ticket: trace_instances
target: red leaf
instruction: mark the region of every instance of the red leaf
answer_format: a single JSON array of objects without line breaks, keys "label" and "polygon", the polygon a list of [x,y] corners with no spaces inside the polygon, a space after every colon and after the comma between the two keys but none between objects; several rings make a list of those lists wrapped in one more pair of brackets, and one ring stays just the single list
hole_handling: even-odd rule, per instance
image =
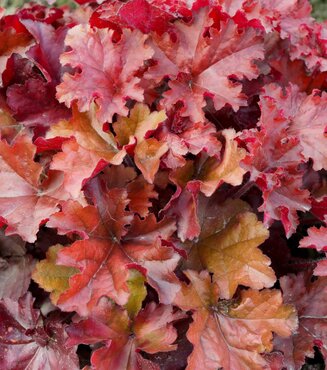
[{"label": "red leaf", "polygon": [[[44,323],[38,310],[33,309],[33,299],[30,292],[16,301],[7,298],[0,300],[0,314],[1,318],[0,331],[0,350],[2,354],[0,358],[0,366],[5,369],[12,369],[23,370],[29,368],[37,370],[42,370],[53,367],[59,370],[64,370],[68,368],[74,370],[79,368],[78,359],[76,353],[76,347],[69,348],[65,345],[66,335],[63,324],[59,321],[54,321],[46,320]],[[53,340],[53,336],[57,339]]]},{"label": "red leaf", "polygon": [[[113,299],[120,304],[126,304],[129,294],[127,283],[129,268],[137,268],[146,273],[148,283],[158,290],[160,298],[163,303],[170,303],[180,287],[173,272],[177,265],[179,257],[171,248],[162,245],[161,239],[168,240],[175,229],[174,222],[167,219],[157,222],[152,214],[143,221],[127,212],[125,208],[129,202],[126,190],[120,189],[112,189],[106,192],[94,185],[93,192],[98,209],[91,205],[83,208],[76,202],[70,202],[63,206],[63,211],[54,215],[46,225],[58,228],[58,233],[76,232],[87,240],[76,241],[73,245],[60,251],[57,263],[78,268],[82,272],[70,277],[70,288],[59,297],[58,305],[66,310],[75,310],[82,315],[87,314],[97,303],[100,297],[105,295]],[[125,225],[132,224],[127,232]]]},{"label": "red leaf", "polygon": [[317,200],[313,199],[312,204],[312,210],[311,210],[322,222],[327,214],[327,197],[325,197],[321,200]]},{"label": "red leaf", "polygon": [[[96,369],[106,369],[110,368],[129,369],[133,370],[139,369],[138,362],[144,363],[151,368],[157,369],[157,366],[148,361],[142,360],[142,356],[138,352],[142,350],[148,353],[153,353],[171,351],[177,347],[172,344],[177,337],[176,330],[171,323],[184,317],[181,312],[173,312],[172,306],[156,305],[153,301],[142,310],[139,313],[132,322],[128,317],[126,311],[104,300],[99,302],[99,304],[88,319],[72,325],[68,329],[69,339],[68,344],[73,345],[79,343],[84,343],[91,344],[100,342],[104,342],[106,345],[94,351],[91,358],[91,362]],[[133,336],[129,336],[132,330]]]},{"label": "red leaf", "polygon": [[115,11],[114,5],[110,4],[106,4],[101,9],[100,18],[106,21],[114,20],[116,16],[119,20],[119,26],[125,26],[138,29],[144,33],[148,33],[151,31],[155,31],[161,34],[169,28],[169,21],[173,19],[172,15],[164,11],[164,7],[160,8],[160,3],[159,7],[145,0],[132,0],[119,7],[117,14]]},{"label": "red leaf", "polygon": [[128,197],[130,200],[129,205],[129,209],[134,212],[137,213],[142,217],[146,217],[149,213],[149,209],[152,204],[150,199],[157,199],[158,195],[154,189],[154,185],[146,183],[142,176],[139,176],[137,179],[128,184],[127,189],[128,193]]},{"label": "red leaf", "polygon": [[63,104],[59,104],[55,97],[55,88],[51,84],[41,80],[42,79],[36,79],[30,78],[22,84],[15,84],[8,87],[6,95],[7,95],[7,103],[14,113],[15,118],[28,126],[42,125],[47,126],[60,120],[61,119],[66,119],[70,117],[70,112]]},{"label": "red leaf", "polygon": [[30,35],[26,29],[19,20],[16,15],[7,16],[2,18],[2,14],[0,14],[1,18],[1,22],[5,26],[0,28],[0,77],[6,66],[7,61],[12,54],[17,51],[18,52],[25,49],[30,43],[31,39]]},{"label": "red leaf", "polygon": [[18,12],[20,19],[30,19],[34,21],[43,22],[48,24],[52,24],[55,23],[61,19],[62,19],[64,13],[62,9],[53,7],[52,8],[38,4],[33,3],[31,4],[27,4],[30,6],[26,6],[22,9],[19,9]]},{"label": "red leaf", "polygon": [[[156,48],[161,49],[154,57],[159,62],[155,67],[150,68],[148,78],[155,77],[158,73],[158,68],[162,75],[170,75],[172,80],[169,84],[170,90],[164,93],[163,106],[170,107],[179,101],[183,103],[182,115],[191,117],[192,121],[196,122],[204,120],[204,114],[202,108],[206,105],[205,96],[212,97],[215,108],[219,110],[228,103],[232,106],[235,111],[242,105],[246,105],[246,98],[241,92],[241,84],[232,82],[228,77],[232,76],[240,81],[244,77],[252,79],[258,76],[258,71],[253,62],[263,57],[263,50],[262,37],[260,33],[250,28],[239,32],[237,25],[230,19],[225,20],[221,15],[220,30],[210,27],[212,23],[207,9],[201,9],[194,17],[192,25],[178,21],[174,23],[174,38],[167,33],[160,37],[154,35]],[[236,57],[239,63],[233,63]],[[169,64],[167,59],[173,62]],[[171,68],[166,66],[167,62]]]},{"label": "red leaf", "polygon": [[104,27],[108,27],[121,33],[123,28],[128,27],[134,29],[138,29],[144,33],[148,33],[154,31],[161,35],[171,27],[170,21],[174,20],[178,17],[191,17],[192,13],[188,7],[192,5],[191,0],[187,3],[182,0],[130,0],[122,4],[120,1],[114,1],[106,2],[96,9],[90,20],[91,26]]}]

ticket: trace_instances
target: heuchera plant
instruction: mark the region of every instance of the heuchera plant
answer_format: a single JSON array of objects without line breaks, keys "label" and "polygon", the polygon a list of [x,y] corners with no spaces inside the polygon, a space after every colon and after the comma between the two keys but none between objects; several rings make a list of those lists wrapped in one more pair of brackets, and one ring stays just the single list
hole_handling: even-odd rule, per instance
[{"label": "heuchera plant", "polygon": [[33,2],[10,16],[0,9],[0,174],[0,245],[0,368],[8,370],[72,370],[81,368],[99,370],[213,370],[300,369],[309,360],[322,363],[327,356],[327,172],[327,165],[327,26],[312,19],[308,0],[140,0],[95,2],[80,0],[76,9],[47,7]]}]

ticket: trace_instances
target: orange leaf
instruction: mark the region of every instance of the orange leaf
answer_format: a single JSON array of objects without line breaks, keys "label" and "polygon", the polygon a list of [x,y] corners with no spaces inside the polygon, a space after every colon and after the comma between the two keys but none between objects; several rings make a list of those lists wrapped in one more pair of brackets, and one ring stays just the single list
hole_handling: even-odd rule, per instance
[{"label": "orange leaf", "polygon": [[160,159],[168,150],[168,145],[164,142],[159,142],[156,138],[151,138],[143,141],[135,147],[135,155],[134,159],[137,166],[141,171],[144,177],[148,182],[152,184],[154,180],[155,175],[159,168],[160,163]]},{"label": "orange leaf", "polygon": [[268,231],[253,213],[247,212],[239,214],[230,220],[226,226],[221,230],[201,240],[197,245],[199,255],[203,265],[210,271],[214,273],[214,278],[220,288],[222,297],[227,299],[232,297],[237,289],[238,285],[243,285],[256,289],[260,289],[264,287],[272,287],[276,279],[273,269],[269,267],[270,263],[270,259],[264,255],[258,247],[261,244],[268,238]]},{"label": "orange leaf", "polygon": [[238,147],[237,143],[234,139],[236,135],[234,129],[227,129],[222,131],[223,136],[225,137],[225,146],[223,159],[220,163],[213,157],[209,158],[202,167],[198,178],[201,182],[201,191],[207,196],[211,196],[220,184],[223,182],[236,186],[241,184],[243,180],[243,176],[246,171],[240,167],[240,162],[245,156],[245,150]]},{"label": "orange leaf", "polygon": [[199,183],[201,192],[208,197],[212,195],[221,184],[226,183],[236,186],[241,184],[243,180],[243,176],[246,171],[240,167],[240,162],[245,156],[245,149],[239,148],[235,139],[236,135],[234,129],[226,129],[221,132],[225,139],[224,152],[222,160],[220,160],[214,156],[212,157],[205,157],[203,156],[194,161],[189,160],[183,167],[179,168],[172,172],[171,177],[173,182],[183,188],[192,182]]},{"label": "orange leaf", "polygon": [[145,104],[138,103],[131,109],[129,117],[125,117],[119,116],[117,122],[113,124],[114,130],[117,136],[117,139],[121,146],[128,144],[131,138],[135,137],[138,143],[142,142],[146,137],[146,133],[156,130],[159,124],[164,121],[167,117],[163,109],[159,112],[155,111],[151,113],[149,107]]},{"label": "orange leaf", "polygon": [[290,336],[297,328],[296,312],[292,305],[283,305],[281,293],[277,290],[270,290],[256,291],[250,290],[241,292],[240,302],[219,300],[218,287],[216,283],[212,283],[209,273],[205,271],[199,273],[191,270],[183,271],[190,281],[189,285],[183,284],[182,288],[176,297],[175,304],[186,310],[193,310],[193,321],[189,328],[187,335],[188,340],[193,344],[193,351],[188,359],[187,370],[196,370],[200,368],[208,370],[215,370],[219,368],[238,370],[260,370],[269,366],[267,362],[260,353],[272,351],[272,344],[273,332],[282,336]]}]

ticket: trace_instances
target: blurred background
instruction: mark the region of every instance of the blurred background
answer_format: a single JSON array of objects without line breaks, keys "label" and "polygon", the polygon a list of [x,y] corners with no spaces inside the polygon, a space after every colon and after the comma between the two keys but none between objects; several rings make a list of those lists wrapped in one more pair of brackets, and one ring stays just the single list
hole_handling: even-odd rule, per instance
[{"label": "blurred background", "polygon": [[327,0],[312,0],[310,1],[313,7],[313,16],[318,19],[320,20],[324,20],[327,19]]},{"label": "blurred background", "polygon": [[[32,1],[28,0],[0,0],[0,7],[6,8],[7,10],[11,11],[14,9]],[[49,0],[32,0],[36,3],[37,3],[49,6],[50,3],[52,7],[53,6],[60,6],[65,5],[74,6],[77,4],[72,0],[57,0],[53,1]]]},{"label": "blurred background", "polygon": [[[327,19],[327,0],[309,0],[312,4],[313,8],[313,16],[319,20],[323,20]],[[27,0],[0,0],[0,6],[5,8],[11,11],[17,7],[18,7],[22,6],[25,2],[26,3],[30,2]],[[48,4],[52,2],[53,6],[58,6],[65,5],[74,6],[75,4],[73,0],[58,0],[54,1],[48,0],[37,0],[34,2],[41,3],[48,5]]]}]

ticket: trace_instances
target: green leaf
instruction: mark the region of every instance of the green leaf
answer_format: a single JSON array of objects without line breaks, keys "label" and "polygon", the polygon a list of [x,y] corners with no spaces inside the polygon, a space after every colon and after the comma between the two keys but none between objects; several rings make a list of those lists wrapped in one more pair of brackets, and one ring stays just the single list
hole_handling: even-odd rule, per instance
[{"label": "green leaf", "polygon": [[141,309],[143,300],[145,299],[147,293],[144,284],[145,278],[138,270],[132,269],[129,272],[129,278],[127,281],[127,283],[130,293],[129,299],[125,307],[128,312],[129,316],[131,319],[135,317]]}]

